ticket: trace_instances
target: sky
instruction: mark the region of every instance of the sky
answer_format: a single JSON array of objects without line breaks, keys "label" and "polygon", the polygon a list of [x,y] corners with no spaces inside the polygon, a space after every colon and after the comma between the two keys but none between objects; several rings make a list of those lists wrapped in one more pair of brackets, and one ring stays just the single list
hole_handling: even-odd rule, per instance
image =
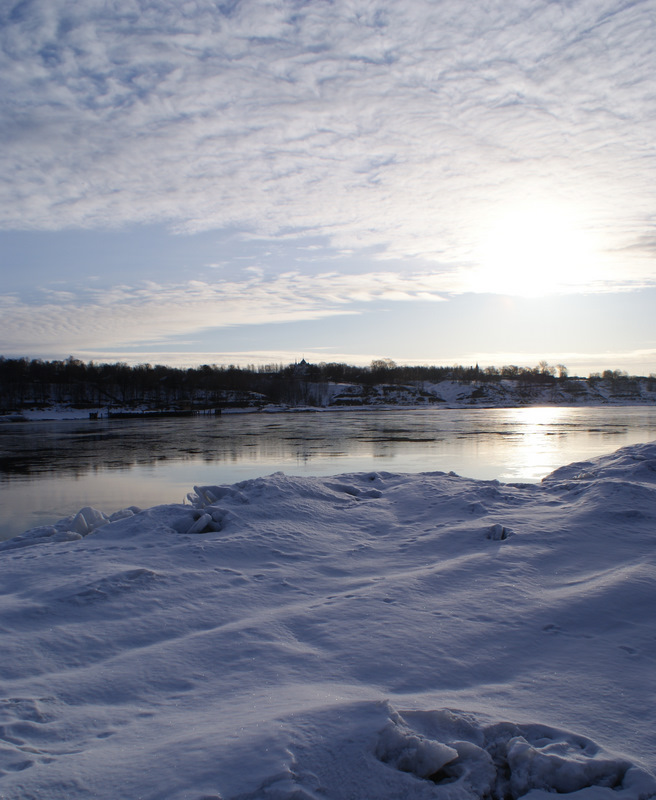
[{"label": "sky", "polygon": [[0,355],[180,365],[316,362],[366,363],[389,357],[400,364],[565,364],[573,375],[616,368],[643,375],[656,370],[656,0],[154,0],[4,0],[0,10]]}]

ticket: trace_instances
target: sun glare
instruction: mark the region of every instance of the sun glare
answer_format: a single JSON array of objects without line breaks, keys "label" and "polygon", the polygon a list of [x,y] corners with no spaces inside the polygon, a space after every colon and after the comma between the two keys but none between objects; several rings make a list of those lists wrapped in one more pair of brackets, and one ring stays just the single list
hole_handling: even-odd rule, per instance
[{"label": "sun glare", "polygon": [[517,439],[509,443],[509,459],[500,480],[512,482],[538,482],[547,474],[562,464],[562,437],[567,435],[567,426],[563,424],[568,418],[568,410],[561,407],[543,407],[535,406],[507,410],[507,424],[521,434]]},{"label": "sun glare", "polygon": [[575,216],[557,208],[546,206],[511,210],[490,220],[478,252],[478,266],[474,271],[475,290],[527,296],[540,296],[584,287],[593,274],[594,248],[592,238]]}]

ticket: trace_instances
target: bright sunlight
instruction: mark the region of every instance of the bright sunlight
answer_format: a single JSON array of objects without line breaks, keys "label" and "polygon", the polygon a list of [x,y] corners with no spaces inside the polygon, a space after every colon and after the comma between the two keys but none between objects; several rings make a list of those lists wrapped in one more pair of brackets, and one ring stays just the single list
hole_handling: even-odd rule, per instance
[{"label": "bright sunlight", "polygon": [[486,227],[478,253],[479,266],[473,272],[476,290],[533,297],[584,287],[593,279],[596,247],[592,237],[573,213],[552,205],[543,204],[509,210],[492,218]]}]

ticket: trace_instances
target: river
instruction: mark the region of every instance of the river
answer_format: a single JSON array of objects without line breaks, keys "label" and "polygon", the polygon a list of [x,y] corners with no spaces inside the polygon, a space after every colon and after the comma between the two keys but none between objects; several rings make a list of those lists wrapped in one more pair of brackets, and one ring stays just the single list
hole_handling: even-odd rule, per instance
[{"label": "river", "polygon": [[0,539],[6,539],[29,528],[54,522],[89,504],[107,513],[129,506],[146,507],[161,503],[182,502],[195,485],[232,483],[278,471],[296,475],[322,475],[365,471],[394,472],[453,471],[463,476],[507,482],[536,482],[563,464],[608,453],[624,445],[656,439],[656,407],[528,407],[513,409],[376,410],[239,414],[197,418],[63,421],[5,424],[0,427]]}]

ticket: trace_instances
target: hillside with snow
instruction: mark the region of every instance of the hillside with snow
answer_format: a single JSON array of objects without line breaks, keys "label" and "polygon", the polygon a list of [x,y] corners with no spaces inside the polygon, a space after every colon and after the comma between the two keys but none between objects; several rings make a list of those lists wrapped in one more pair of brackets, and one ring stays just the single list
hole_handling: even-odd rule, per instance
[{"label": "hillside with snow", "polygon": [[318,405],[333,407],[354,406],[368,407],[393,406],[440,406],[448,408],[485,407],[517,407],[529,405],[639,405],[656,403],[656,382],[647,378],[623,381],[574,379],[559,381],[534,383],[512,379],[504,379],[496,381],[469,381],[445,380],[438,382],[427,381],[404,384],[377,384],[370,386],[359,384],[348,384],[313,387],[309,393],[311,399]]},{"label": "hillside with snow", "polygon": [[441,473],[418,474],[362,473],[323,478],[288,477],[281,473],[229,486],[196,486],[187,504],[125,509],[111,517],[89,507],[51,527],[37,528],[1,544],[0,797],[4,800],[157,800],[325,799],[546,800],[556,793],[575,800],[645,800],[656,796],[656,443],[628,447],[598,460],[562,467],[538,485],[507,485]]}]

